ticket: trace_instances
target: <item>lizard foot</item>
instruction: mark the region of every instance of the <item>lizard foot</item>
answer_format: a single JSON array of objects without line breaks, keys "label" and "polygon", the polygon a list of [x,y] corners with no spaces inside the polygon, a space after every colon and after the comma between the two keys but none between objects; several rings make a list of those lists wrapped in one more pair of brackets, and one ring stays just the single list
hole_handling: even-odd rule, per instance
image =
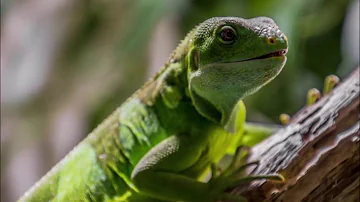
[{"label": "lizard foot", "polygon": [[222,173],[218,174],[216,165],[214,164],[211,165],[212,175],[212,179],[208,182],[210,183],[211,193],[217,193],[216,195],[218,196],[217,200],[221,200],[239,202],[245,202],[247,201],[244,197],[225,192],[225,190],[247,183],[251,182],[255,180],[271,180],[279,182],[284,182],[284,176],[277,174],[264,175],[244,176],[243,172],[247,168],[251,166],[257,166],[260,162],[256,161],[240,165],[239,164],[243,162],[244,158],[248,155],[248,151],[244,151],[244,147],[239,147],[236,151],[232,161],[228,167]]},{"label": "lizard foot", "polygon": [[[330,75],[325,78],[323,90],[322,92],[323,96],[329,94],[337,85],[340,81],[340,79],[335,75]],[[307,96],[306,102],[307,106],[313,105],[315,103],[319,100],[322,96],[319,90],[315,88],[313,88],[308,91]],[[283,125],[287,125],[290,123],[291,119],[291,117],[287,114],[281,114],[279,117],[280,123]]]}]

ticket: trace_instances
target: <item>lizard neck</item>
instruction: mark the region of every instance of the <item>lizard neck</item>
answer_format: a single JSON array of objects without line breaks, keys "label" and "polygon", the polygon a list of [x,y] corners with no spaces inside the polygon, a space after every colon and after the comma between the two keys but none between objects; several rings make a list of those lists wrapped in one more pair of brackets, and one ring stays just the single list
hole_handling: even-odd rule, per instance
[{"label": "lizard neck", "polygon": [[[153,78],[149,81],[136,93],[136,97],[140,99],[142,103],[146,104],[149,107],[153,107],[158,111],[157,115],[161,117],[165,117],[162,121],[165,123],[170,121],[171,128],[183,127],[187,128],[186,123],[193,119],[196,121],[202,120],[207,123],[214,123],[211,121],[219,122],[221,115],[214,106],[202,99],[202,102],[206,102],[208,104],[205,108],[218,116],[216,120],[210,119],[202,114],[194,105],[194,98],[190,94],[188,75],[190,66],[195,64],[188,64],[194,61],[190,59],[193,57],[191,50],[193,46],[193,41],[194,31],[191,31],[181,43],[177,47],[170,57],[165,65],[155,74]],[[169,106],[169,100],[176,103]],[[180,120],[182,119],[185,121],[180,121],[172,122],[175,120]],[[166,91],[170,92],[169,96],[166,95]],[[178,122],[180,126],[175,126]],[[167,116],[161,116],[165,114]],[[204,124],[204,126],[208,124]]]},{"label": "lizard neck", "polygon": [[135,94],[142,102],[150,106],[151,106],[156,102],[161,95],[160,94],[165,91],[164,87],[176,87],[177,95],[175,96],[181,97],[188,96],[188,90],[187,67],[187,60],[189,53],[189,51],[192,46],[194,33],[195,28],[190,32],[188,33],[184,40],[182,40],[174,51],[173,51],[168,60],[162,68]]},{"label": "lizard neck", "polygon": [[152,106],[158,102],[171,103],[175,103],[175,105],[171,106],[173,104],[168,104],[170,108],[174,108],[176,104],[178,102],[184,97],[186,97],[186,92],[188,88],[188,84],[184,60],[172,63],[168,63],[161,73],[156,75],[153,79],[149,80],[139,91],[135,93],[137,98],[139,98],[145,105]]},{"label": "lizard neck", "polygon": [[[154,111],[162,126],[167,132],[167,134],[177,134],[182,133],[190,135],[195,134],[200,134],[200,130],[204,131],[211,127],[211,122],[200,114],[194,106],[188,92],[188,84],[186,62],[186,56],[183,59],[172,63],[168,63],[166,69],[155,79],[149,81],[140,92],[137,97],[143,103]],[[175,92],[175,95],[170,93],[170,95],[163,92],[168,91]],[[194,128],[194,123],[199,123],[196,128]],[[177,103],[173,105],[168,101]]]}]

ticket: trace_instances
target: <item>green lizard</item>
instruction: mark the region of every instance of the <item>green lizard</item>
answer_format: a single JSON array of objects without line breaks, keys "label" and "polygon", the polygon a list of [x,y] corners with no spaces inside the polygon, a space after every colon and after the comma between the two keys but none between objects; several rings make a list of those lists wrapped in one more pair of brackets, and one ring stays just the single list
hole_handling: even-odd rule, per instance
[{"label": "green lizard", "polygon": [[[288,46],[287,39],[272,19],[265,17],[246,19],[235,17],[217,17],[209,19],[195,27],[178,46],[164,66],[158,73],[102,123],[24,195],[19,201],[51,201],[56,202],[91,201],[183,201],[205,202],[227,199],[234,201],[246,201],[243,197],[230,194],[224,191],[242,182],[260,179],[284,180],[280,175],[256,176],[241,177],[237,174],[252,163],[239,167],[239,146],[243,145],[252,146],[272,133],[273,129],[245,123],[245,108],[242,99],[258,90],[277,76],[285,65]],[[216,164],[225,154],[235,154],[233,161],[223,173],[216,175]],[[202,178],[212,170],[212,178],[207,182]]]}]

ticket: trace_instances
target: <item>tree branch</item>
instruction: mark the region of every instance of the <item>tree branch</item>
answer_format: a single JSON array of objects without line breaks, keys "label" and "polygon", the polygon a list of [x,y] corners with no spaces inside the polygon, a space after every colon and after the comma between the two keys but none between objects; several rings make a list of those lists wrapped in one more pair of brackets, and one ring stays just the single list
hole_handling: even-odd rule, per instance
[{"label": "tree branch", "polygon": [[358,66],[355,71],[343,82],[328,95],[319,100],[316,104],[306,107],[296,114],[289,125],[252,149],[249,161],[260,160],[259,166],[247,171],[254,175],[276,173],[281,173],[287,180],[282,184],[269,181],[260,181],[254,182],[249,186],[238,187],[232,192],[243,195],[251,202],[267,201],[276,202],[319,201],[360,202],[360,166],[359,161],[360,157],[359,106],[359,90],[360,86],[359,82],[359,78],[360,71]]}]

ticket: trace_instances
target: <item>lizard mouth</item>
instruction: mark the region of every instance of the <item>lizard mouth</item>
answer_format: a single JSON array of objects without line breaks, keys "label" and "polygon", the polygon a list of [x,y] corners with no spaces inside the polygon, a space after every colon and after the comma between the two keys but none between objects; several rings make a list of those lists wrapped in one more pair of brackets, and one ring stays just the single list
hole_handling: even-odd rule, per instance
[{"label": "lizard mouth", "polygon": [[255,60],[264,59],[274,57],[285,56],[288,50],[287,49],[283,49],[278,51],[273,52],[257,57],[244,60],[242,61],[246,61]]},{"label": "lizard mouth", "polygon": [[265,59],[276,57],[285,56],[288,50],[289,49],[282,49],[277,51],[276,51],[260,56],[248,59],[236,61],[225,62],[219,63],[213,63],[206,65],[205,65],[201,68],[203,69],[214,66],[214,65],[219,66],[230,64],[236,64],[249,61]]}]

